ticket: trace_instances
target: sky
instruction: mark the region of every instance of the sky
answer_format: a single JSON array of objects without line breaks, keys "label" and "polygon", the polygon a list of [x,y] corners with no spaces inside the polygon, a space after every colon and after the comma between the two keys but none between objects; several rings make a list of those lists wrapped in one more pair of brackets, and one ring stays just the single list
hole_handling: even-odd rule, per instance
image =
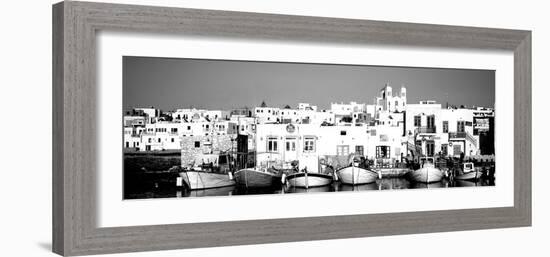
[{"label": "sky", "polygon": [[395,95],[403,85],[407,88],[407,103],[417,103],[421,100],[435,100],[443,105],[494,107],[495,91],[495,73],[491,70],[477,70],[395,67],[297,63],[186,59],[124,56],[123,61],[123,105],[125,109],[153,106],[165,111],[174,110],[180,108],[229,109],[260,106],[263,101],[270,107],[283,107],[288,104],[295,109],[299,103],[304,102],[316,105],[321,109],[329,109],[331,102],[354,102],[371,104],[385,84],[390,84]]}]

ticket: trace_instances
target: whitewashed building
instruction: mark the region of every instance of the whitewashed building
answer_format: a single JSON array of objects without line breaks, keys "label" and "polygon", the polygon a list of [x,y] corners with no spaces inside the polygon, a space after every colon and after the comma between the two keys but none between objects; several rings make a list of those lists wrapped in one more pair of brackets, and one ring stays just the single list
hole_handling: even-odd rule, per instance
[{"label": "whitewashed building", "polygon": [[158,117],[160,117],[161,112],[159,109],[152,107],[137,107],[132,110],[133,113],[138,115],[139,116],[145,116],[146,118],[146,123],[154,123]]},{"label": "whitewashed building", "polygon": [[257,122],[260,124],[269,123],[275,123],[280,122],[280,108],[272,107],[255,107],[253,112],[253,116],[257,118]]},{"label": "whitewashed building", "polygon": [[348,156],[352,154],[363,156],[378,164],[385,163],[394,163],[402,160],[402,153],[406,152],[403,137],[403,123],[398,126],[385,125],[372,127],[366,126],[345,126],[341,125],[331,126],[322,126],[311,124],[259,124],[257,131],[257,165],[263,167],[272,166],[289,168],[293,160],[298,161],[300,170],[306,167],[308,171],[317,172],[319,160],[327,156]]},{"label": "whitewashed building", "polygon": [[446,156],[453,156],[458,157],[462,154],[466,156],[474,155],[478,154],[478,137],[474,135],[473,121],[474,119],[474,109],[457,109],[453,108],[445,109],[433,101],[421,101],[420,104],[408,104],[406,113],[405,130],[410,137],[410,140],[421,147],[423,155],[432,156],[439,154]]},{"label": "whitewashed building", "polygon": [[376,110],[378,111],[401,112],[406,110],[407,106],[407,96],[406,89],[403,85],[400,89],[400,92],[393,94],[393,88],[387,84],[380,90],[378,97],[377,96],[375,100]]},{"label": "whitewashed building", "polygon": [[172,113],[172,118],[175,120],[183,120],[188,122],[202,120],[214,121],[223,120],[228,120],[230,117],[230,112],[222,110],[212,110],[198,109],[193,108],[189,109],[178,109]]},{"label": "whitewashed building", "polygon": [[[175,150],[181,149],[181,142],[183,137],[210,137],[217,136],[232,135],[237,133],[237,124],[233,122],[224,120],[209,122],[205,121],[191,122],[160,122],[149,124],[142,128],[138,136],[134,134],[133,138],[138,137],[140,141],[136,144],[140,151],[152,151]],[[132,139],[133,141],[128,140],[128,144],[124,146],[135,147],[133,142],[138,139]]]}]

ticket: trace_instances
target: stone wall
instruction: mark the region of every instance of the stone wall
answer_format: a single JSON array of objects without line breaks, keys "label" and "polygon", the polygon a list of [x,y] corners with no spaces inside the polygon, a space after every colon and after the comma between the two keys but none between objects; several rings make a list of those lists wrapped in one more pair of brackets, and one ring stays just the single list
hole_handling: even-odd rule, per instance
[{"label": "stone wall", "polygon": [[[182,137],[181,144],[181,163],[182,167],[189,167],[189,166],[202,164],[202,162],[212,162],[217,165],[217,156],[221,153],[226,153],[232,151],[236,151],[236,144],[235,135],[217,135],[215,136],[198,136]],[[232,138],[233,140],[233,149],[232,146]]]}]

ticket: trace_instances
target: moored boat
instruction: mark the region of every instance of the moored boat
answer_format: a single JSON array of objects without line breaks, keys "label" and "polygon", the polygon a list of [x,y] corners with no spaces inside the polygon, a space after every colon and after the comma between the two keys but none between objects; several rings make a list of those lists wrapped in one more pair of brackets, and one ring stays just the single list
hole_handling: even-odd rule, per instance
[{"label": "moored boat", "polygon": [[190,190],[214,188],[233,186],[236,184],[232,177],[232,173],[226,173],[228,174],[210,172],[202,171],[197,171],[191,170],[189,171],[184,171],[179,173],[185,183]]},{"label": "moored boat", "polygon": [[434,162],[434,157],[423,157],[420,159],[421,165],[419,169],[411,171],[410,174],[410,178],[416,182],[425,183],[429,183],[438,182],[443,179],[444,173],[439,169],[435,167]]},{"label": "moored boat", "polygon": [[333,176],[328,174],[315,173],[302,171],[302,172],[293,173],[286,176],[286,180],[289,186],[305,188],[316,187],[326,186],[331,184],[333,180]]},{"label": "moored boat", "polygon": [[380,173],[367,169],[355,166],[351,166],[347,167],[337,170],[336,173],[340,182],[344,184],[353,185],[367,184],[372,183],[376,181],[376,179],[380,178]]},{"label": "moored boat", "polygon": [[273,172],[267,169],[262,170],[253,168],[246,168],[238,171],[234,174],[235,180],[238,184],[244,186],[248,188],[271,187],[276,186],[281,184],[282,175],[277,172]]},{"label": "moored boat", "polygon": [[484,173],[480,170],[475,168],[473,163],[469,162],[465,163],[463,163],[463,165],[462,169],[459,174],[455,178],[455,179],[460,180],[476,180],[480,179],[483,174]]},{"label": "moored boat", "polygon": [[351,156],[351,165],[339,169],[335,172],[339,181],[344,184],[353,185],[367,184],[375,182],[377,178],[381,178],[381,173],[373,171],[368,168],[364,159],[359,156]]}]

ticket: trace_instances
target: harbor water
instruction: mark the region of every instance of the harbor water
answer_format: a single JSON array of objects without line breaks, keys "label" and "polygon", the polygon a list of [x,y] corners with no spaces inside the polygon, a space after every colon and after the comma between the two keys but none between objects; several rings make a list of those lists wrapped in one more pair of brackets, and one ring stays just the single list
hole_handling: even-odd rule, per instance
[{"label": "harbor water", "polygon": [[315,187],[307,189],[282,185],[283,186],[272,188],[248,189],[244,187],[235,186],[198,190],[188,190],[183,187],[176,187],[174,183],[158,180],[131,186],[125,190],[125,199],[169,198],[217,196],[259,195],[266,194],[310,193],[334,192],[357,191],[391,190],[414,189],[431,189],[461,187],[472,187],[495,186],[495,179],[481,179],[476,181],[450,180],[445,179],[439,182],[431,183],[418,183],[412,182],[403,176],[398,178],[387,178],[379,179],[373,183],[361,185],[345,185],[335,181],[331,185],[322,187]]}]

